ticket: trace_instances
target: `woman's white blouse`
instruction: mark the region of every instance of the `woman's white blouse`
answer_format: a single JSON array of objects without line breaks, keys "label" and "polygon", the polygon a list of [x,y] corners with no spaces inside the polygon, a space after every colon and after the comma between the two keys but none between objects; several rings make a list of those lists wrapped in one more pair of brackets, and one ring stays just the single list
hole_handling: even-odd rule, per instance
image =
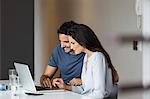
[{"label": "woman's white blouse", "polygon": [[100,99],[106,97],[110,95],[112,86],[113,86],[112,82],[111,69],[109,69],[106,61],[104,55],[100,52],[94,52],[91,57],[87,58],[87,55],[85,55],[84,60],[82,71],[81,77],[82,81],[82,86],[72,86],[72,91],[85,95],[95,97],[96,99]]}]

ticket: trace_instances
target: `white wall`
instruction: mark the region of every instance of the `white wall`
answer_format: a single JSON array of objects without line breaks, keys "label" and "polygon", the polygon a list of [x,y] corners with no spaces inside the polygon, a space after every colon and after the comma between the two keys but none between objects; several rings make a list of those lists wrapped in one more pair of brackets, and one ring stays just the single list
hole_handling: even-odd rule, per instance
[{"label": "white wall", "polygon": [[35,44],[34,49],[35,47],[34,51],[35,65],[34,69],[35,73],[34,77],[36,82],[39,82],[40,77],[44,71],[44,70],[47,65],[49,57],[53,47],[54,47],[57,40],[57,34],[56,32],[57,22],[58,24],[57,20],[55,4],[54,0],[35,0],[35,13],[34,24],[35,28],[34,29],[35,35],[34,39]]},{"label": "white wall", "polygon": [[127,44],[123,45],[118,43],[113,40],[112,39],[120,35],[140,34],[140,31],[137,29],[136,24],[135,4],[135,0],[88,0],[82,0],[83,4],[84,4],[82,12],[82,17],[81,22],[82,22],[90,26],[95,32],[99,38],[99,39],[102,43],[105,49],[107,50],[111,57],[112,61],[114,65],[117,69],[119,73],[120,79],[120,84],[128,84],[140,82],[141,84],[142,80],[142,52],[140,51],[133,51],[132,48],[132,43]]},{"label": "white wall", "polygon": [[[143,46],[143,83],[145,87],[148,85],[150,85],[150,42],[145,42]],[[143,27],[142,32],[143,30],[143,36],[146,38],[150,38],[150,0],[143,0]]]},{"label": "white wall", "polygon": [[[1,38],[1,6],[0,8],[0,40]],[[0,65],[1,63],[1,48],[0,50]],[[0,41],[0,49],[1,47],[1,39]],[[1,71],[1,65],[0,67],[0,73]],[[0,1],[0,7],[1,5],[1,0]],[[0,79],[1,77],[1,72],[0,74]]]},{"label": "white wall", "polygon": [[50,55],[51,51],[55,44],[57,39],[57,36],[56,31],[59,25],[64,21],[72,19],[78,22],[87,24],[88,25],[94,30],[105,49],[107,50],[111,57],[112,61],[114,65],[117,69],[120,77],[120,84],[134,83],[138,82],[142,82],[142,52],[140,51],[133,51],[132,48],[132,44],[122,45],[121,45],[117,42],[110,40],[109,38],[120,35],[125,34],[125,35],[134,34],[138,34],[140,33],[137,28],[136,25],[135,2],[135,0],[60,0],[35,0],[35,80],[38,81],[40,76],[42,73],[47,63],[49,55]]}]

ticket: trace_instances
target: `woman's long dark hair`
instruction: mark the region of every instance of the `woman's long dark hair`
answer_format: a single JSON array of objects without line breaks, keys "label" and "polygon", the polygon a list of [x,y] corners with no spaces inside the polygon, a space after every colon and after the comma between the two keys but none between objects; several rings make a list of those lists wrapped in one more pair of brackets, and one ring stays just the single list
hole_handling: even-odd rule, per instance
[{"label": "woman's long dark hair", "polygon": [[[91,51],[95,52],[97,51],[103,53],[108,63],[108,67],[111,68],[112,71],[114,68],[111,61],[110,57],[106,51],[105,51],[100,42],[95,34],[92,29],[91,29],[87,26],[83,24],[78,24],[76,25],[75,25],[68,30],[68,35],[72,37],[74,39],[82,46],[86,48]],[[113,77],[112,79],[114,79]]]}]

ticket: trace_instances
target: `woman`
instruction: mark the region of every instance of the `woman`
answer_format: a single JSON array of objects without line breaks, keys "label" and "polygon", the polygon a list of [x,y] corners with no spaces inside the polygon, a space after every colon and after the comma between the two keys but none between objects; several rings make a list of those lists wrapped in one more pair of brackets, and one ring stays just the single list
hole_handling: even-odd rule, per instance
[{"label": "woman", "polygon": [[[87,26],[82,24],[79,24],[74,26],[68,31],[69,41],[71,44],[71,49],[74,51],[75,55],[79,54],[83,52],[86,54],[84,58],[84,60],[81,77],[82,83],[82,85],[80,86],[72,86],[66,85],[64,84],[62,79],[61,78],[57,78],[53,80],[53,84],[54,86],[58,86],[59,88],[63,88],[69,90],[85,95],[93,97],[97,99],[101,99],[103,98],[112,96],[118,92],[114,93],[114,87],[115,87],[113,83],[112,75],[111,71],[114,69],[111,62],[109,55],[107,53],[103,48],[94,32]],[[112,93],[113,91],[113,95]]]}]

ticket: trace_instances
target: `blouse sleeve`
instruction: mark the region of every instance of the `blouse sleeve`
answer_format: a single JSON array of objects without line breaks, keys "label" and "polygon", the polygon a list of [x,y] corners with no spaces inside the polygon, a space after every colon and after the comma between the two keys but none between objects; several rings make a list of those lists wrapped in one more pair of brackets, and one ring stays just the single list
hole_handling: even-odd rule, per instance
[{"label": "blouse sleeve", "polygon": [[98,53],[95,59],[96,61],[95,60],[93,64],[96,64],[92,66],[94,67],[92,69],[93,77],[94,89],[90,94],[89,92],[88,96],[92,96],[96,98],[104,98],[105,92],[105,83],[106,69],[106,64],[104,55],[100,53]]},{"label": "blouse sleeve", "polygon": [[72,86],[72,90],[73,92],[81,94],[82,93],[84,89],[83,89],[82,85],[80,86]]}]

